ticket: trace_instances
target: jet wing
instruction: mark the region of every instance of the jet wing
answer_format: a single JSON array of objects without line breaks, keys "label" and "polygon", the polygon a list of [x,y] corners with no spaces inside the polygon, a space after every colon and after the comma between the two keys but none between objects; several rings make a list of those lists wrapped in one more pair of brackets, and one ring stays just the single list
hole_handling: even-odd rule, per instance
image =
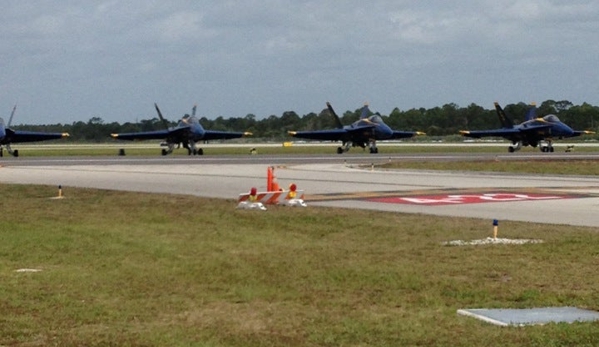
[{"label": "jet wing", "polygon": [[288,131],[289,135],[295,137],[315,140],[344,141],[350,138],[354,135],[358,135],[365,130],[371,130],[375,125],[369,125],[367,126],[363,126],[351,128],[337,129],[324,130],[310,131]]},{"label": "jet wing", "polygon": [[144,132],[126,133],[114,133],[110,135],[115,139],[124,140],[132,140],[130,141],[139,140],[143,140],[158,139],[162,140],[166,139],[180,136],[186,132],[190,127],[180,127],[175,129],[167,130],[161,130]]},{"label": "jet wing", "polygon": [[463,136],[475,138],[490,137],[518,138],[527,134],[532,133],[552,127],[549,125],[540,125],[538,126],[531,126],[524,128],[506,128],[489,130],[471,131],[459,131]]},{"label": "jet wing", "polygon": [[460,131],[460,134],[467,137],[477,138],[488,137],[509,137],[519,135],[521,134],[520,130],[516,129],[495,129],[493,130],[467,131],[464,130]]},{"label": "jet wing", "polygon": [[67,133],[50,133],[27,131],[22,131],[16,130],[6,129],[6,136],[12,143],[27,142],[33,142],[49,140],[64,138],[70,135]]},{"label": "jet wing", "polygon": [[420,132],[414,132],[398,131],[394,130],[393,133],[392,137],[389,139],[395,139],[408,138],[413,137],[419,135],[424,135],[424,133]]},{"label": "jet wing", "polygon": [[253,134],[249,132],[233,132],[219,131],[205,130],[202,140],[212,140],[227,139],[240,138],[244,136],[250,136]]},{"label": "jet wing", "polygon": [[595,134],[595,132],[591,131],[579,131],[575,130],[573,135],[571,136],[574,137],[584,135],[591,134]]}]

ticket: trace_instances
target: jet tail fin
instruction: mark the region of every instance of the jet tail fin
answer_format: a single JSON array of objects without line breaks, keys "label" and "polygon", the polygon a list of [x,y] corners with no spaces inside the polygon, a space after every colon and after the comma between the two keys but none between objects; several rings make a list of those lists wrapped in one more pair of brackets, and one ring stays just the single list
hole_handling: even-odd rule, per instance
[{"label": "jet tail fin", "polygon": [[15,113],[17,105],[14,106],[9,119],[8,124],[9,128],[12,123],[13,117]]},{"label": "jet tail fin", "polygon": [[537,118],[536,113],[536,103],[532,102],[530,105],[530,108],[527,110],[525,118],[525,121],[528,121]]},{"label": "jet tail fin", "polygon": [[369,106],[368,108],[368,103],[365,103],[361,111],[360,119],[365,119],[369,117],[370,113]]},{"label": "jet tail fin", "polygon": [[157,104],[156,103],[154,104],[159,117],[165,128],[165,129],[169,129],[167,121],[164,119],[162,114]]},{"label": "jet tail fin", "polygon": [[503,128],[512,128],[515,126],[514,125],[513,121],[509,118],[501,107],[497,102],[494,103],[496,111],[496,112],[501,123]]},{"label": "jet tail fin", "polygon": [[334,117],[335,119],[335,123],[338,129],[342,129],[343,128],[343,124],[341,123],[340,119],[329,102],[326,103],[326,104],[329,111]]}]

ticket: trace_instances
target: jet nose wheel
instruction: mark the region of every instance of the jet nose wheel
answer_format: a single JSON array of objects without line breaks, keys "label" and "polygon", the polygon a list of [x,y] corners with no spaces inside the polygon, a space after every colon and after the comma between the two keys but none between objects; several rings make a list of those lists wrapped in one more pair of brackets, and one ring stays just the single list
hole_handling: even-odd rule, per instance
[{"label": "jet nose wheel", "polygon": [[342,147],[338,147],[337,149],[337,153],[340,154],[344,153],[343,152],[343,148]]},{"label": "jet nose wheel", "polygon": [[543,146],[545,147],[541,147],[541,151],[544,152],[554,152],[554,150],[553,146]]}]

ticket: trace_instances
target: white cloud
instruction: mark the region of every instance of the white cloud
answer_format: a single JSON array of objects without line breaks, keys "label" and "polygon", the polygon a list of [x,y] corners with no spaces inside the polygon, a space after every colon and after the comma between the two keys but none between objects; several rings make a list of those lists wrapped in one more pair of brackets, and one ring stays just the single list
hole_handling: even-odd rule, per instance
[{"label": "white cloud", "polygon": [[592,57],[599,55],[599,42],[595,37],[599,29],[599,3],[581,0],[568,2],[544,0],[482,1],[335,1],[331,2],[278,0],[256,1],[107,1],[87,3],[73,0],[31,2],[7,1],[0,16],[3,26],[0,36],[0,107],[9,108],[18,99],[22,121],[40,121],[32,115],[44,113],[51,119],[63,122],[86,120],[90,112],[109,121],[128,121],[145,116],[142,111],[156,101],[175,110],[194,102],[204,105],[204,115],[243,116],[250,112],[260,117],[293,109],[300,114],[320,110],[326,100],[334,100],[340,109],[357,107],[367,98],[375,109],[388,113],[393,107],[434,107],[448,102],[485,104],[497,99],[517,102],[532,93],[557,99],[583,100],[599,105],[598,78]]}]

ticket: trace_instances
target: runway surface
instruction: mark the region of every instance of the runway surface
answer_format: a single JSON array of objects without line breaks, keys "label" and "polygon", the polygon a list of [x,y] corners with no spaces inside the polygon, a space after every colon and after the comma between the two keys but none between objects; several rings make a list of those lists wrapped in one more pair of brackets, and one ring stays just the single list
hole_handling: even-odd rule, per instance
[{"label": "runway surface", "polygon": [[[267,167],[273,164],[279,185],[285,189],[292,182],[305,192],[309,206],[328,206],[451,216],[588,226],[598,227],[599,221],[599,179],[594,177],[550,176],[402,170],[394,171],[372,170],[370,165],[390,160],[474,160],[489,159],[489,154],[464,155],[460,154],[443,155],[412,155],[372,156],[363,155],[325,156],[291,156],[166,157],[34,158],[4,158],[0,163],[0,183],[61,185],[68,199],[68,187],[84,187],[132,191],[179,194],[232,199],[254,187],[265,190]],[[580,154],[578,158],[598,159],[597,154]],[[548,158],[534,154],[531,158]],[[506,158],[516,158],[506,154]]]}]

